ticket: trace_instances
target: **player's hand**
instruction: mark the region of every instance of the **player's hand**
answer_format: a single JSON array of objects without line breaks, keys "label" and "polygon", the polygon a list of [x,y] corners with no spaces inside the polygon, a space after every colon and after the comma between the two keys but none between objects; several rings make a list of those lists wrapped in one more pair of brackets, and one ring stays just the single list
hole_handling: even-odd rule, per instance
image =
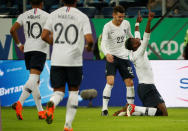
[{"label": "player's hand", "polygon": [[20,51],[23,52],[24,52],[24,45],[21,45],[19,48]]},{"label": "player's hand", "polygon": [[85,47],[88,52],[94,51],[92,49],[92,44],[86,44]]},{"label": "player's hand", "polygon": [[136,21],[137,23],[141,23],[142,22],[142,18],[140,14],[140,11],[138,11],[138,16]]},{"label": "player's hand", "polygon": [[112,55],[110,54],[106,54],[106,60],[111,63],[113,63],[114,59]]},{"label": "player's hand", "polygon": [[152,13],[150,9],[149,8],[148,20],[151,21],[154,17],[155,13],[153,11]]}]

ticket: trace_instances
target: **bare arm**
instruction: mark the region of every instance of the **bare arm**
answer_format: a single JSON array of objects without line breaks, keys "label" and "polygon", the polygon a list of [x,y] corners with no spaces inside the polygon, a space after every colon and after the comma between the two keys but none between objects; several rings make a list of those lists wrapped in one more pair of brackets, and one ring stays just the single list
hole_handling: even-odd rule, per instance
[{"label": "bare arm", "polygon": [[41,35],[42,40],[43,40],[49,44],[51,44],[52,46],[53,42],[53,34],[48,30],[44,29]]},{"label": "bare arm", "polygon": [[18,37],[17,30],[21,27],[19,23],[18,22],[14,22],[16,23],[11,27],[10,32],[10,33],[12,36],[19,49],[23,52],[24,46],[22,45],[20,45],[20,41]]},{"label": "bare arm", "polygon": [[86,48],[88,52],[92,51],[93,43],[94,43],[93,39],[92,34],[86,34],[85,36],[86,44],[85,48]]},{"label": "bare arm", "polygon": [[151,26],[151,22],[154,17],[155,13],[154,13],[150,11],[149,12],[148,19],[145,31],[146,33],[150,33],[151,32],[150,28]]}]

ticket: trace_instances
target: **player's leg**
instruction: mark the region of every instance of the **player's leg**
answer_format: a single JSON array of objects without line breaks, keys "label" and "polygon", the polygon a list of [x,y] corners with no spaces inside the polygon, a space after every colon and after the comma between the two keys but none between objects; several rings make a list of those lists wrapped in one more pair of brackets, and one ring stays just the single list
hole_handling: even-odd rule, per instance
[{"label": "player's leg", "polygon": [[133,104],[129,104],[127,108],[127,116],[135,115],[138,116],[142,115],[145,116],[155,116],[156,112],[157,112],[157,108],[149,107],[136,106]]},{"label": "player's leg", "polygon": [[79,89],[82,79],[82,67],[69,67],[67,68],[68,74],[68,80],[69,92],[69,96],[66,107],[66,119],[64,127],[66,129],[72,130],[72,123],[75,117],[78,106],[78,95]]},{"label": "player's leg", "polygon": [[138,94],[142,102],[145,107],[153,107],[157,108],[157,110],[155,115],[158,116],[168,116],[168,113],[166,108],[165,103],[159,92],[157,90],[154,84],[139,84],[138,87]]},{"label": "player's leg", "polygon": [[126,86],[127,92],[126,96],[127,100],[127,104],[134,104],[135,95],[134,88],[133,80],[134,76],[132,68],[130,64],[130,61],[121,59],[119,61],[119,72],[124,81],[124,82]]},{"label": "player's leg", "polygon": [[49,125],[50,124],[53,122],[53,115],[55,108],[63,99],[65,91],[66,77],[66,73],[64,67],[60,67],[52,66],[50,71],[50,75],[51,85],[54,90],[54,91],[51,97],[49,102],[47,103],[46,116],[46,121]]},{"label": "player's leg", "polygon": [[166,107],[165,103],[161,103],[157,105],[158,113],[157,111],[156,116],[168,116],[167,108]]},{"label": "player's leg", "polygon": [[[16,110],[17,118],[21,120],[23,119],[22,114],[22,105],[23,105],[25,100],[29,97],[32,92],[33,92],[35,86],[36,88],[37,84],[38,80],[39,82],[39,76],[40,72],[36,72],[38,71],[34,72],[35,73],[31,72],[33,73],[30,72],[29,78],[24,86],[23,90],[20,97],[19,98],[18,102],[17,102],[12,105],[13,109],[15,109]],[[28,52],[24,54],[25,60],[26,69],[29,70],[31,69],[31,65],[32,61],[33,52]]]},{"label": "player's leg", "polygon": [[101,115],[104,116],[108,116],[108,105],[111,95],[111,91],[113,87],[114,83],[114,78],[116,77],[114,77],[116,73],[116,67],[115,63],[112,63],[106,62],[106,78],[107,82],[103,91],[103,100],[102,111]]},{"label": "player's leg", "polygon": [[39,119],[44,119],[45,115],[41,102],[41,98],[39,88],[40,79],[40,75],[44,67],[46,59],[46,54],[42,52],[35,51],[30,53],[32,53],[32,54],[30,62],[30,74],[33,74],[37,76],[38,77],[39,77],[38,81],[33,82],[35,83],[34,89],[33,87],[32,94],[34,99],[38,112]]}]

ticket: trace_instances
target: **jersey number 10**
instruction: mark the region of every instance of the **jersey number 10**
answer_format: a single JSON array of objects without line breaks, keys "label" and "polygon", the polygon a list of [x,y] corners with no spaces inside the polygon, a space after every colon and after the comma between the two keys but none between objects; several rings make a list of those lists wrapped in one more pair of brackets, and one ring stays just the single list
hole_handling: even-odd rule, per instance
[{"label": "jersey number 10", "polygon": [[[37,22],[35,22],[31,24],[30,21],[26,21],[26,22],[28,25],[28,37],[33,37],[31,38],[37,39],[41,36],[42,30],[42,29],[41,25]],[[33,30],[34,26],[36,26],[34,27],[39,29],[38,33],[35,32],[33,35]]]}]

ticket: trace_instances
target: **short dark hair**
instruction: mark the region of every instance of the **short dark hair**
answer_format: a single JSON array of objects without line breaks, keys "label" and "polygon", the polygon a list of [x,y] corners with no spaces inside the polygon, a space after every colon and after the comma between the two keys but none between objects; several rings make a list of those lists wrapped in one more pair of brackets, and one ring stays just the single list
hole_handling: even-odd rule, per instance
[{"label": "short dark hair", "polygon": [[31,0],[31,4],[34,5],[39,5],[44,1],[42,0]]},{"label": "short dark hair", "polygon": [[78,0],[63,0],[63,3],[69,5],[75,4],[74,3]]},{"label": "short dark hair", "polygon": [[132,38],[128,38],[125,42],[125,48],[129,50],[133,50],[132,41],[131,42]]},{"label": "short dark hair", "polygon": [[117,6],[115,6],[113,10],[113,13],[119,13],[117,12],[121,13],[125,13],[125,10],[123,6],[119,5]]}]

